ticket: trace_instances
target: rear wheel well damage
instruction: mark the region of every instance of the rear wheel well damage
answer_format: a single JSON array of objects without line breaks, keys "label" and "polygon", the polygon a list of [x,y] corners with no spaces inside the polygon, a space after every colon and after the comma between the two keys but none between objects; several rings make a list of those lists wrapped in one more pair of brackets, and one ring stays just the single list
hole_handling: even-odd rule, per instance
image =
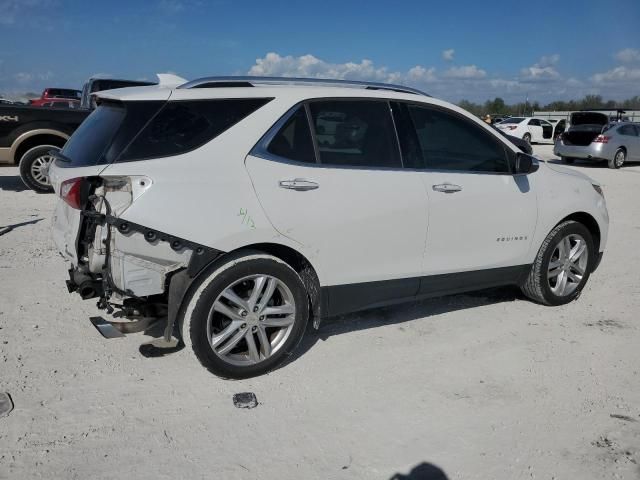
[{"label": "rear wheel well damage", "polygon": [[27,138],[20,143],[16,149],[13,160],[15,164],[19,163],[23,155],[29,150],[35,147],[46,145],[50,145],[61,148],[65,145],[66,139],[60,136],[49,134],[43,134],[39,135],[35,135]]},{"label": "rear wheel well damage", "polygon": [[183,269],[170,276],[168,288],[168,313],[167,326],[165,332],[165,339],[169,340],[177,323],[180,331],[188,305],[192,297],[206,278],[218,268],[236,258],[251,254],[261,253],[271,255],[283,261],[298,273],[307,292],[314,327],[319,328],[321,317],[321,306],[320,283],[316,271],[306,257],[294,249],[280,244],[263,243],[244,246],[226,253],[222,253],[201,269],[197,275],[191,277],[187,269]]}]

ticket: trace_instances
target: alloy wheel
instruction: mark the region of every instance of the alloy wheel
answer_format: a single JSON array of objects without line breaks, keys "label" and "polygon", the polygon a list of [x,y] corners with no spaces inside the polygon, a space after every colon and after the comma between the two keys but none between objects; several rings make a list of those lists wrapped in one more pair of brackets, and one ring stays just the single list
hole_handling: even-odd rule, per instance
[{"label": "alloy wheel", "polygon": [[625,158],[625,152],[622,150],[618,150],[615,155],[615,159],[614,159],[616,167],[619,168],[624,164]]},{"label": "alloy wheel", "polygon": [[293,294],[286,284],[277,278],[269,275],[252,275],[240,279],[225,288],[216,299],[209,313],[207,323],[207,334],[210,346],[215,354],[227,363],[238,366],[253,365],[268,359],[282,347],[291,333],[295,322],[296,308]]},{"label": "alloy wheel", "polygon": [[586,272],[588,264],[589,253],[586,241],[580,234],[570,234],[560,240],[554,249],[549,263],[547,276],[550,288],[553,294],[559,296],[567,296],[574,292],[581,282]]},{"label": "alloy wheel", "polygon": [[48,173],[50,165],[53,160],[52,156],[47,154],[36,158],[32,163],[30,168],[30,172],[34,180],[38,183],[44,186],[50,186],[49,176]]}]

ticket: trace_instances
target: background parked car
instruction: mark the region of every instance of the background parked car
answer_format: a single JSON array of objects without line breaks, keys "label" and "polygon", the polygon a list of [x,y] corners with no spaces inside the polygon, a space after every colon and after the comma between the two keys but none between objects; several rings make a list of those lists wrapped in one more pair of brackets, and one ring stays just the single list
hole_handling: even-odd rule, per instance
[{"label": "background parked car", "polygon": [[[45,89],[41,98],[29,105],[0,105],[0,163],[19,164],[21,177],[26,186],[38,192],[44,193],[52,191],[48,178],[48,168],[52,158],[49,152],[63,147],[67,140],[75,130],[90,113],[91,108],[83,108],[79,98],[80,91],[68,89]],[[100,79],[90,78],[83,88],[83,101],[91,107],[91,93],[108,89],[113,89],[131,86],[151,85],[155,83],[127,80]],[[187,81],[174,75],[158,74],[158,77],[163,84],[178,84]]]},{"label": "background parked car", "polygon": [[[594,134],[597,125],[593,124],[577,125],[575,131],[573,126],[556,141],[554,148],[554,154],[558,155],[566,163],[572,163],[576,158],[595,161],[607,161],[609,168],[619,169],[626,161],[640,161],[640,124],[635,123],[615,122],[600,127],[599,132]],[[581,114],[578,118],[583,119],[588,118]]]},{"label": "background parked car", "polygon": [[80,101],[76,100],[64,99],[52,99],[48,101],[41,104],[42,107],[59,108],[72,108],[76,109],[80,108]]},{"label": "background parked car", "polygon": [[529,143],[553,143],[554,139],[554,125],[544,119],[533,117],[511,117],[501,122],[495,126],[509,135],[520,138]]},{"label": "background parked car", "polygon": [[51,101],[53,99],[61,99],[74,100],[79,101],[81,97],[81,92],[80,90],[61,88],[46,88],[39,99],[30,100],[30,105],[41,106],[46,103]]}]

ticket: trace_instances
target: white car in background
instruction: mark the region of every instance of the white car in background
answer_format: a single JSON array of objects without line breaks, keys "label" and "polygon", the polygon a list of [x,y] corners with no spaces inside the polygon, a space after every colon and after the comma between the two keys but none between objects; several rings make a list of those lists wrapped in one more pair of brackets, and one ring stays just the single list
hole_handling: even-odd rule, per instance
[{"label": "white car in background", "polygon": [[548,121],[541,118],[531,117],[510,117],[495,125],[497,128],[502,130],[509,135],[516,137],[521,138],[529,143],[546,143],[553,144],[555,137],[554,133],[555,127]]}]

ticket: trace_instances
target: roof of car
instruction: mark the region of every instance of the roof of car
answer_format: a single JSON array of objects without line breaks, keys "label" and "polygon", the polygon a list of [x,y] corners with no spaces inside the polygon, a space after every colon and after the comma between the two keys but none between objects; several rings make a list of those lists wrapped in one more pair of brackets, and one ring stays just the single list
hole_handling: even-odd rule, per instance
[{"label": "roof of car", "polygon": [[129,87],[99,92],[94,94],[100,98],[126,101],[147,100],[177,99],[233,98],[272,97],[293,96],[298,97],[324,97],[339,96],[399,98],[429,97],[425,93],[413,88],[397,85],[372,82],[348,81],[329,79],[282,78],[276,77],[206,77],[177,86],[173,85],[154,85],[142,87]]}]

